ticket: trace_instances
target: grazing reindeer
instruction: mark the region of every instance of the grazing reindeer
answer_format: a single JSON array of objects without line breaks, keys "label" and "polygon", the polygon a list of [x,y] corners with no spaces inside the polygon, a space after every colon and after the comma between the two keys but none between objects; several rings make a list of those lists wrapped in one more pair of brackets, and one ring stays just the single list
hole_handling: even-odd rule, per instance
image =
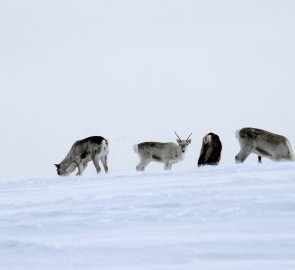
[{"label": "grazing reindeer", "polygon": [[213,133],[207,133],[209,134],[205,135],[202,141],[202,145],[199,158],[198,161],[198,165],[199,167],[205,165],[218,165],[219,162],[221,157],[222,145],[218,135],[217,135]]},{"label": "grazing reindeer", "polygon": [[274,161],[294,161],[294,156],[293,151],[291,145],[286,137],[280,135],[274,134],[264,130],[253,128],[244,128],[237,131],[236,136],[239,141],[241,148],[240,152],[235,156],[236,163],[244,162],[247,157],[252,153],[258,154],[258,162],[261,162],[261,157],[266,157]]},{"label": "grazing reindeer", "polygon": [[140,163],[136,166],[136,170],[143,171],[148,164],[152,161],[164,163],[164,170],[170,170],[173,164],[183,160],[186,150],[187,146],[191,143],[191,139],[189,139],[192,134],[185,140],[181,140],[175,131],[176,136],[178,137],[177,144],[172,142],[165,143],[157,142],[145,142],[138,144],[134,145],[134,151],[138,154],[140,159]]},{"label": "grazing reindeer", "polygon": [[60,164],[55,164],[57,171],[58,175],[67,176],[71,173],[78,167],[77,175],[81,175],[86,167],[88,162],[92,160],[98,174],[101,170],[99,163],[100,159],[104,167],[105,172],[108,173],[107,158],[109,150],[108,145],[108,141],[100,136],[93,136],[80,140],[76,141],[71,148],[68,154]]}]

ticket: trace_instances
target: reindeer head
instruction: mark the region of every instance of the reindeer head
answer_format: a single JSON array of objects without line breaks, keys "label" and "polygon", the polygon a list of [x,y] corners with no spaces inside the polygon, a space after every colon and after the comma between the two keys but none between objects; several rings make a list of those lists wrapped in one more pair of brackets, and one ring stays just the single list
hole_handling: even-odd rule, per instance
[{"label": "reindeer head", "polygon": [[191,143],[191,139],[189,139],[192,134],[192,133],[190,134],[186,140],[181,140],[181,139],[175,131],[176,136],[178,137],[177,142],[178,144],[181,148],[182,153],[185,153],[187,146]]},{"label": "reindeer head", "polygon": [[63,176],[67,176],[75,170],[76,166],[73,164],[64,164],[64,162],[59,163],[61,164],[54,164],[56,168],[57,172],[58,175]]},{"label": "reindeer head", "polygon": [[53,164],[55,165],[57,170],[57,174],[61,176],[66,176],[69,174],[67,174],[65,169],[62,165],[61,167],[61,164]]}]

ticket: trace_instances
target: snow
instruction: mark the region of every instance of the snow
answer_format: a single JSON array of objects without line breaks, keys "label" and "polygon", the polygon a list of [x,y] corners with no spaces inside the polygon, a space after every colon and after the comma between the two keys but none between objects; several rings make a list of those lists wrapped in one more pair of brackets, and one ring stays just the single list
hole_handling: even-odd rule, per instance
[{"label": "snow", "polygon": [[191,269],[258,270],[265,269],[270,270],[295,269],[295,163],[265,163],[195,168],[188,170],[176,169],[168,172],[151,172],[148,167],[146,172],[140,173],[99,175],[95,176],[0,180],[0,261],[1,269],[15,270],[20,269],[118,269],[123,270],[172,269]]}]

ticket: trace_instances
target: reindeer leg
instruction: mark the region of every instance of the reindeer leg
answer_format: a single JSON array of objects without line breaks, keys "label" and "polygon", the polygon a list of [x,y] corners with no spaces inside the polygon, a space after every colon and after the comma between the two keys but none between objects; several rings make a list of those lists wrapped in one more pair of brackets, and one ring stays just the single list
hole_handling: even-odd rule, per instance
[{"label": "reindeer leg", "polygon": [[108,173],[107,157],[106,155],[104,157],[103,155],[100,159],[104,167],[105,172]]},{"label": "reindeer leg", "polygon": [[167,169],[167,170],[171,170],[172,168],[172,164],[174,163],[168,162]]},{"label": "reindeer leg", "polygon": [[99,163],[99,159],[97,157],[93,156],[92,159],[93,162],[97,172],[97,174],[99,174],[101,170]]},{"label": "reindeer leg", "polygon": [[168,170],[168,168],[169,162],[168,161],[164,161],[164,170]]},{"label": "reindeer leg", "polygon": [[144,171],[145,167],[151,162],[151,159],[145,159],[147,160],[143,160],[136,166],[136,170],[139,171]]},{"label": "reindeer leg", "polygon": [[83,170],[84,168],[82,163],[80,161],[77,165],[78,169],[78,171],[76,175],[79,176],[81,176],[83,174]]},{"label": "reindeer leg", "polygon": [[165,160],[164,163],[164,169],[167,170],[171,170],[172,164],[173,163],[168,160]]},{"label": "reindeer leg", "polygon": [[235,159],[236,163],[243,163],[246,159],[251,153],[251,151],[241,151],[238,153],[239,154],[235,156]]}]

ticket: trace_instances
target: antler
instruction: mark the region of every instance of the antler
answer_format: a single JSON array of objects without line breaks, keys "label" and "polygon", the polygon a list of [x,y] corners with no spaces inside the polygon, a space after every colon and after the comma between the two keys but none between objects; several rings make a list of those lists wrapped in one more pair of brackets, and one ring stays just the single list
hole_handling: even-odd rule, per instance
[{"label": "antler", "polygon": [[186,140],[187,142],[188,140],[192,134],[193,133],[191,133]]},{"label": "antler", "polygon": [[175,132],[176,135],[179,139],[180,141],[181,139],[176,132],[175,130]]}]

